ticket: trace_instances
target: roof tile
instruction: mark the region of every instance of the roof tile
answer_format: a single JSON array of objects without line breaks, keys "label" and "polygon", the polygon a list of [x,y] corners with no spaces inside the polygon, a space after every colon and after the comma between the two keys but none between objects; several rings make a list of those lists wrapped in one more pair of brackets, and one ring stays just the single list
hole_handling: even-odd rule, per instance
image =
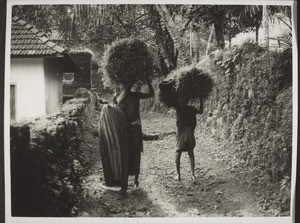
[{"label": "roof tile", "polygon": [[16,21],[22,26],[23,26],[28,23],[26,22],[25,21],[20,19],[21,20]]},{"label": "roof tile", "polygon": [[29,30],[31,27],[32,29],[32,25],[31,25],[27,23],[24,27]]},{"label": "roof tile", "polygon": [[49,40],[44,32],[39,30],[18,17],[14,17],[12,21],[11,32],[11,56],[22,55],[38,55],[42,56],[47,55],[52,55],[59,54],[65,51],[65,49],[58,46],[53,42]]},{"label": "roof tile", "polygon": [[41,37],[45,35],[47,35],[42,31],[39,32],[35,34],[40,37]]},{"label": "roof tile", "polygon": [[64,49],[56,45],[53,47],[54,50],[60,52],[58,53],[62,53],[64,50]]},{"label": "roof tile", "polygon": [[44,43],[46,43],[49,39],[47,37],[43,36],[39,38],[41,39],[40,40]]},{"label": "roof tile", "polygon": [[55,43],[51,42],[53,41],[49,41],[45,44],[50,47],[51,47],[51,48],[55,46]]},{"label": "roof tile", "polygon": [[30,29],[31,32],[35,34],[40,31],[34,27]]},{"label": "roof tile", "polygon": [[14,16],[12,19],[14,20],[12,21],[16,21],[20,19],[18,16]]}]

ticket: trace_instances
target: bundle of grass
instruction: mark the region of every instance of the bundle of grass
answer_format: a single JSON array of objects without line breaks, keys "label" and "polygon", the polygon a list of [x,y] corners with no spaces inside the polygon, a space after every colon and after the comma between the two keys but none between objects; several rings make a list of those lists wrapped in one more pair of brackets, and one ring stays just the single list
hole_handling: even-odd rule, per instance
[{"label": "bundle of grass", "polygon": [[174,107],[177,103],[179,98],[182,97],[186,98],[189,100],[200,98],[207,98],[211,91],[213,86],[213,82],[210,76],[206,72],[201,69],[195,67],[187,66],[178,69],[169,74],[167,78],[159,84],[160,91],[159,92],[159,98],[162,103],[169,107]]},{"label": "bundle of grass", "polygon": [[175,107],[178,101],[178,96],[175,87],[175,81],[172,79],[168,79],[170,80],[162,81],[159,85],[159,100],[164,104],[169,107]]},{"label": "bundle of grass", "polygon": [[187,67],[183,67],[176,70],[171,73],[168,77],[169,78],[174,80],[175,84],[175,88],[178,95],[178,97],[184,97],[190,99],[195,99],[200,97],[203,98],[207,98],[211,91],[213,86],[213,82],[211,78],[206,72],[201,69],[195,67],[191,67],[189,66]]},{"label": "bundle of grass", "polygon": [[131,85],[139,81],[144,83],[148,77],[153,73],[154,68],[153,59],[145,43],[135,38],[134,39],[128,38],[113,42],[107,49],[104,54],[102,60],[101,67],[103,71],[103,82],[106,87],[111,87],[116,86],[120,84]]}]

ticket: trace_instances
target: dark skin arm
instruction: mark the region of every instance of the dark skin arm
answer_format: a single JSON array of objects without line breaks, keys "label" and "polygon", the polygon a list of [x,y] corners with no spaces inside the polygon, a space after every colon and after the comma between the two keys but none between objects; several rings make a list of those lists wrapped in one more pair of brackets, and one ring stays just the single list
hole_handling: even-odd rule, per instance
[{"label": "dark skin arm", "polygon": [[117,97],[116,93],[113,97],[112,101],[114,105],[117,105]]},{"label": "dark skin arm", "polygon": [[119,92],[115,92],[114,97],[113,95],[112,103],[115,105],[117,105],[117,99],[120,93]]},{"label": "dark skin arm", "polygon": [[140,99],[145,99],[150,98],[154,96],[154,90],[152,85],[149,79],[148,78],[147,83],[149,91],[150,92],[146,93],[139,92],[139,95]]},{"label": "dark skin arm", "polygon": [[203,114],[204,107],[203,98],[199,98],[200,104],[199,109],[197,109],[197,114]]}]

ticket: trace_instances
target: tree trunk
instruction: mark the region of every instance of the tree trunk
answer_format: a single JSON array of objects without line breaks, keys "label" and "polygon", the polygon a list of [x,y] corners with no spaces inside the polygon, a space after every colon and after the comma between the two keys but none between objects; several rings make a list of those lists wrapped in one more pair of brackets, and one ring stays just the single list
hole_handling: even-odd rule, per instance
[{"label": "tree trunk", "polygon": [[191,27],[190,28],[190,57],[193,62],[193,47],[194,49],[193,44],[193,33]]},{"label": "tree trunk", "polygon": [[214,22],[215,34],[216,38],[217,46],[219,49],[224,49],[225,45],[224,35],[223,28],[224,22],[221,18],[217,18]]},{"label": "tree trunk", "polygon": [[269,10],[267,5],[263,5],[263,31],[264,35],[263,44],[262,43],[263,47],[264,47],[268,48],[269,46]]},{"label": "tree trunk", "polygon": [[214,31],[214,26],[212,23],[211,28],[211,29],[208,41],[205,55],[207,55],[208,54],[211,43],[212,38]]},{"label": "tree trunk", "polygon": [[257,23],[255,31],[256,33],[256,43],[258,43],[259,39],[259,31],[260,25],[258,24]]},{"label": "tree trunk", "polygon": [[191,59],[188,51],[185,46],[181,37],[180,36],[180,28],[176,26],[176,25],[172,19],[172,18],[166,6],[167,5],[156,5],[156,7],[168,30],[173,40],[175,48],[177,48],[178,49],[180,54],[181,54],[185,64],[187,65],[191,64]]},{"label": "tree trunk", "polygon": [[200,49],[200,35],[199,31],[196,31],[195,34],[196,38],[195,39],[195,57],[196,63],[198,63],[200,58],[200,52],[201,54]]},{"label": "tree trunk", "polygon": [[160,60],[161,70],[164,75],[168,74],[171,71],[176,68],[177,64],[177,57],[172,40],[169,33],[165,30],[163,30],[159,14],[153,7],[148,7],[146,8],[149,13],[152,22],[151,23],[151,28],[155,33],[156,42],[158,47],[159,53],[160,57],[161,56]]},{"label": "tree trunk", "polygon": [[199,62],[200,54],[201,53],[200,50],[200,35],[199,31],[193,31],[191,28],[190,30],[190,56],[193,64],[195,64]]}]

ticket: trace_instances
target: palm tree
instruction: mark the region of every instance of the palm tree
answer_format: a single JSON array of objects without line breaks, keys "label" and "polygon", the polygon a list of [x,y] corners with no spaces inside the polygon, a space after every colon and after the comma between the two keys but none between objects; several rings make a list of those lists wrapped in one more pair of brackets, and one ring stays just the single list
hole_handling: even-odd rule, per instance
[{"label": "palm tree", "polygon": [[[269,31],[269,27],[270,21],[274,21],[275,19],[279,20],[289,27],[290,28],[290,32],[292,29],[292,28],[289,24],[284,21],[283,17],[285,16],[289,18],[291,24],[291,7],[289,6],[274,6],[264,5],[263,8],[263,29],[264,37],[263,46],[267,48],[269,47],[269,38],[270,40]],[[287,35],[283,35],[283,37],[281,38],[281,42],[282,40],[284,44],[291,44],[291,32]]]},{"label": "palm tree", "polygon": [[263,22],[262,20],[263,26],[263,32],[264,36],[263,43],[262,45],[267,48],[269,47],[269,25],[270,11],[267,5],[263,5]]},{"label": "palm tree", "polygon": [[172,18],[168,9],[166,5],[156,5],[156,7],[168,30],[174,42],[175,48],[177,48],[179,52],[182,56],[185,63],[186,64],[191,64],[191,59],[188,51],[183,42],[182,38],[179,34],[182,29],[181,27],[176,24],[175,23]]},{"label": "palm tree", "polygon": [[228,13],[234,17],[237,17],[239,20],[239,25],[242,31],[243,30],[250,30],[255,29],[256,37],[256,42],[258,42],[259,36],[259,29],[261,25],[262,21],[262,8],[261,6],[253,5],[240,5],[236,6],[231,6],[228,11]]},{"label": "palm tree", "polygon": [[160,57],[160,61],[162,73],[166,75],[167,74],[172,70],[176,68],[177,64],[178,50],[175,50],[174,44],[171,36],[167,29],[163,26],[163,24],[161,20],[161,17],[155,5],[146,5],[144,6],[143,6],[148,13],[149,14],[150,24],[151,29],[154,31],[155,35],[155,40],[157,45],[159,57]]}]

